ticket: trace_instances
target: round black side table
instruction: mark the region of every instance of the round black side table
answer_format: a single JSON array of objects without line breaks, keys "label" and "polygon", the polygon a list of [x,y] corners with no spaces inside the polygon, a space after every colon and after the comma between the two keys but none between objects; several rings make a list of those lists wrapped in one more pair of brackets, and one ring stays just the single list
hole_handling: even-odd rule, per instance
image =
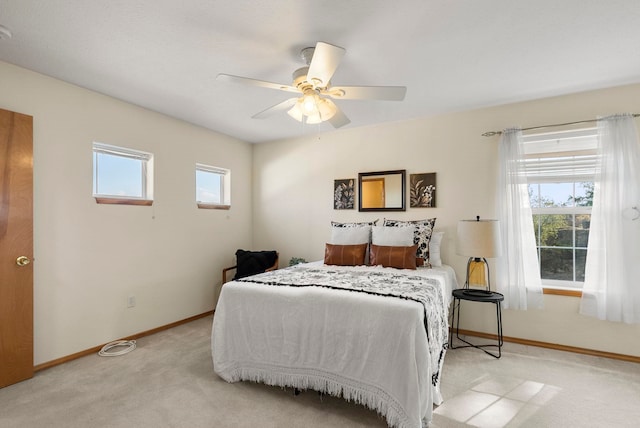
[{"label": "round black side table", "polygon": [[[500,293],[476,289],[471,289],[463,288],[461,289],[456,289],[452,291],[453,301],[452,310],[451,327],[455,322],[456,334],[456,338],[467,345],[453,346],[453,334],[450,334],[450,339],[449,348],[453,349],[469,347],[473,347],[481,350],[495,358],[501,358],[501,348],[503,344],[503,337],[501,311],[501,303],[505,297]],[[460,338],[459,333],[459,324],[462,300],[476,302],[496,304],[497,334],[497,344],[476,345],[471,343],[464,339]],[[483,349],[487,347],[497,347],[498,353],[496,354]],[[457,311],[457,320],[456,317],[456,309]]]}]

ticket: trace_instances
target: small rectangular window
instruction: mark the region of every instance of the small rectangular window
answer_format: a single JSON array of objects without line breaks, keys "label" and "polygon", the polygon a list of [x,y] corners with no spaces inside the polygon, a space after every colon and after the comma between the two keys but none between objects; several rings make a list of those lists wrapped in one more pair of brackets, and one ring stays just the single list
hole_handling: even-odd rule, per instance
[{"label": "small rectangular window", "polygon": [[151,205],[153,197],[152,191],[153,175],[153,155],[145,152],[99,143],[93,143],[93,195],[99,203],[131,204],[140,205]]},{"label": "small rectangular window", "polygon": [[222,168],[201,164],[196,164],[196,202],[199,208],[230,209],[230,170]]}]

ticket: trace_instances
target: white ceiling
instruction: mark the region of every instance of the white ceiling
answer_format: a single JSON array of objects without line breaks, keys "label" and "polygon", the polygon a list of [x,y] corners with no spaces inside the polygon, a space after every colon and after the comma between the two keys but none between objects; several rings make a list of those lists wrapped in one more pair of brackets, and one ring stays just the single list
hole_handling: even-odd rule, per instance
[{"label": "white ceiling", "polygon": [[346,54],[332,81],[336,85],[406,85],[408,94],[403,102],[341,100],[336,102],[352,122],[347,128],[439,114],[630,83],[640,82],[640,0],[196,0],[0,0],[0,24],[10,29],[14,37],[0,41],[0,59],[23,67],[251,142],[261,142],[332,130],[331,124],[303,125],[284,114],[265,119],[251,119],[252,115],[290,97],[289,92],[221,83],[214,79],[219,72],[290,84],[292,71],[304,65],[298,54],[302,48],[323,41],[346,48]]}]

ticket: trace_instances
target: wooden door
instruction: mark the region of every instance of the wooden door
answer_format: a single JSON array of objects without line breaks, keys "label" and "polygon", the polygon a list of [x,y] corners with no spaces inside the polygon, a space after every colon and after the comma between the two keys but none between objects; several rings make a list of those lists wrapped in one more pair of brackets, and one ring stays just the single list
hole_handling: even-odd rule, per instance
[{"label": "wooden door", "polygon": [[31,262],[33,256],[33,117],[0,109],[0,388],[33,377],[33,270]]}]

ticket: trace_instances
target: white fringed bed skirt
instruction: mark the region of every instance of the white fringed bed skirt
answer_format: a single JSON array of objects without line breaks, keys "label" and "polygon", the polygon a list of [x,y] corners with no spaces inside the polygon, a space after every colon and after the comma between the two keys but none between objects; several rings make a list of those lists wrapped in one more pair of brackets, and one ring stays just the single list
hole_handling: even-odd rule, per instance
[{"label": "white fringed bed skirt", "polygon": [[[229,370],[223,374],[219,373],[222,378],[228,382],[249,381],[274,386],[296,388],[300,390],[313,390],[344,399],[348,401],[363,405],[384,417],[390,427],[409,427],[416,426],[408,420],[406,413],[400,404],[384,391],[378,388],[372,388],[358,381],[350,380],[332,373],[321,372],[320,370],[305,370],[268,366],[270,367],[254,368],[246,367]],[[425,427],[429,425],[426,419],[421,426]]]}]

